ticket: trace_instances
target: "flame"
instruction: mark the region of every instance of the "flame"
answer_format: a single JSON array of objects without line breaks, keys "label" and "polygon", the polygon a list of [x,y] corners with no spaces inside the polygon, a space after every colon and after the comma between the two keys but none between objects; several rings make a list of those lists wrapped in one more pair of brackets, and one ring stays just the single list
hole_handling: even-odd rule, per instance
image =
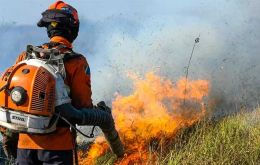
[{"label": "flame", "polygon": [[[106,142],[104,137],[102,136],[100,136],[95,139],[95,143],[92,145],[91,146],[91,147],[87,153],[87,154],[81,150],[78,152],[79,160],[80,160],[79,163],[83,165],[95,164],[94,163],[95,160],[98,156],[103,155],[106,151],[107,153],[107,151],[109,147]],[[87,160],[86,158],[87,155]]]},{"label": "flame", "polygon": [[[156,158],[156,154],[151,154],[151,144],[155,143],[157,147],[166,144],[167,139],[173,139],[176,131],[185,126],[189,126],[200,119],[205,115],[205,108],[203,102],[203,98],[208,95],[209,89],[209,82],[205,80],[201,80],[191,81],[184,78],[181,79],[175,83],[169,80],[160,77],[149,71],[146,75],[144,80],[133,74],[128,75],[134,80],[134,90],[133,94],[126,96],[117,95],[117,96],[112,105],[113,109],[113,114],[118,132],[124,145],[127,153],[123,159],[119,160],[116,164],[125,165],[132,164],[153,164]],[[84,164],[94,164],[94,160],[105,153],[109,147],[104,141],[106,140],[98,138],[91,147]]]}]

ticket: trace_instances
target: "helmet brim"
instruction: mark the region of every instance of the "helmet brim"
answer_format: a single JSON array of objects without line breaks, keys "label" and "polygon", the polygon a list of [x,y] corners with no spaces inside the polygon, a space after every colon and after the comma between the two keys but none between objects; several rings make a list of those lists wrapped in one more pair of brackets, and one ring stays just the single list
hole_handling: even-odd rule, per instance
[{"label": "helmet brim", "polygon": [[75,22],[75,21],[72,16],[73,15],[68,14],[63,11],[54,9],[50,9],[52,10],[46,10],[46,11],[42,13],[42,18],[40,20],[37,24],[37,26],[41,27],[45,27],[49,25],[52,22],[57,22],[63,24],[67,24],[71,26],[75,26],[76,25],[77,27],[77,22],[76,24],[72,23]]}]

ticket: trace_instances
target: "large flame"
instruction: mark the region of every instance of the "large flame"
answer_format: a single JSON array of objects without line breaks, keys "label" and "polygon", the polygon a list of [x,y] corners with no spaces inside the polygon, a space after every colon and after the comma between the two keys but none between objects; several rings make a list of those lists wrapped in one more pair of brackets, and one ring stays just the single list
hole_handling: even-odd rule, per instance
[{"label": "large flame", "polygon": [[[177,130],[185,126],[191,125],[205,115],[205,108],[203,102],[203,98],[208,95],[209,89],[209,83],[205,80],[190,81],[183,78],[175,83],[169,80],[164,79],[156,75],[152,72],[146,74],[145,79],[141,79],[133,74],[130,76],[134,82],[134,91],[132,95],[126,96],[117,95],[117,96],[113,103],[113,114],[117,129],[124,144],[126,150],[126,154],[124,158],[117,162],[117,164],[125,165],[132,164],[147,164],[148,161],[152,161],[155,159],[155,155],[151,151],[151,144],[155,142],[158,146],[163,144],[165,139],[173,139]],[[105,153],[109,149],[104,139],[98,138],[91,147],[87,155],[89,156],[85,159],[79,161],[83,164],[93,164],[94,160]]]}]

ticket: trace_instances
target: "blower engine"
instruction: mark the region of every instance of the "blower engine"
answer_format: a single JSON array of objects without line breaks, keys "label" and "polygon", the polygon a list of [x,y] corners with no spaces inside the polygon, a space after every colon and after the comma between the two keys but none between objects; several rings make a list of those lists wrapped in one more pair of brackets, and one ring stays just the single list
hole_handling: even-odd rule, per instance
[{"label": "blower engine", "polygon": [[[65,72],[63,61],[63,55],[56,49],[44,49],[27,45],[27,59],[7,69],[0,78],[0,125],[14,131],[20,132],[42,134],[50,133],[56,130],[56,126],[59,116],[54,115],[55,107],[63,104],[70,103],[71,101],[68,95],[68,87],[64,84]],[[48,58],[45,59],[39,58],[43,56]]]}]

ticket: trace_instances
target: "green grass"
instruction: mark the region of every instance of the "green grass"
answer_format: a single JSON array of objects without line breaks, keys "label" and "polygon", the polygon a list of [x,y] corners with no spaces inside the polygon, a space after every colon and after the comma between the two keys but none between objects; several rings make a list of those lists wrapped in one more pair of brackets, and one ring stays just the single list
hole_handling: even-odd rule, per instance
[{"label": "green grass", "polygon": [[[242,112],[233,116],[226,117],[217,121],[202,121],[189,128],[185,128],[179,131],[175,138],[165,147],[161,150],[156,152],[157,160],[154,164],[163,165],[196,164],[200,165],[217,164],[215,165],[224,164],[246,164],[251,165],[256,164],[260,164],[260,109],[250,112]],[[100,165],[107,164],[113,164],[115,158],[110,152],[104,156],[98,159],[96,164]]]}]

